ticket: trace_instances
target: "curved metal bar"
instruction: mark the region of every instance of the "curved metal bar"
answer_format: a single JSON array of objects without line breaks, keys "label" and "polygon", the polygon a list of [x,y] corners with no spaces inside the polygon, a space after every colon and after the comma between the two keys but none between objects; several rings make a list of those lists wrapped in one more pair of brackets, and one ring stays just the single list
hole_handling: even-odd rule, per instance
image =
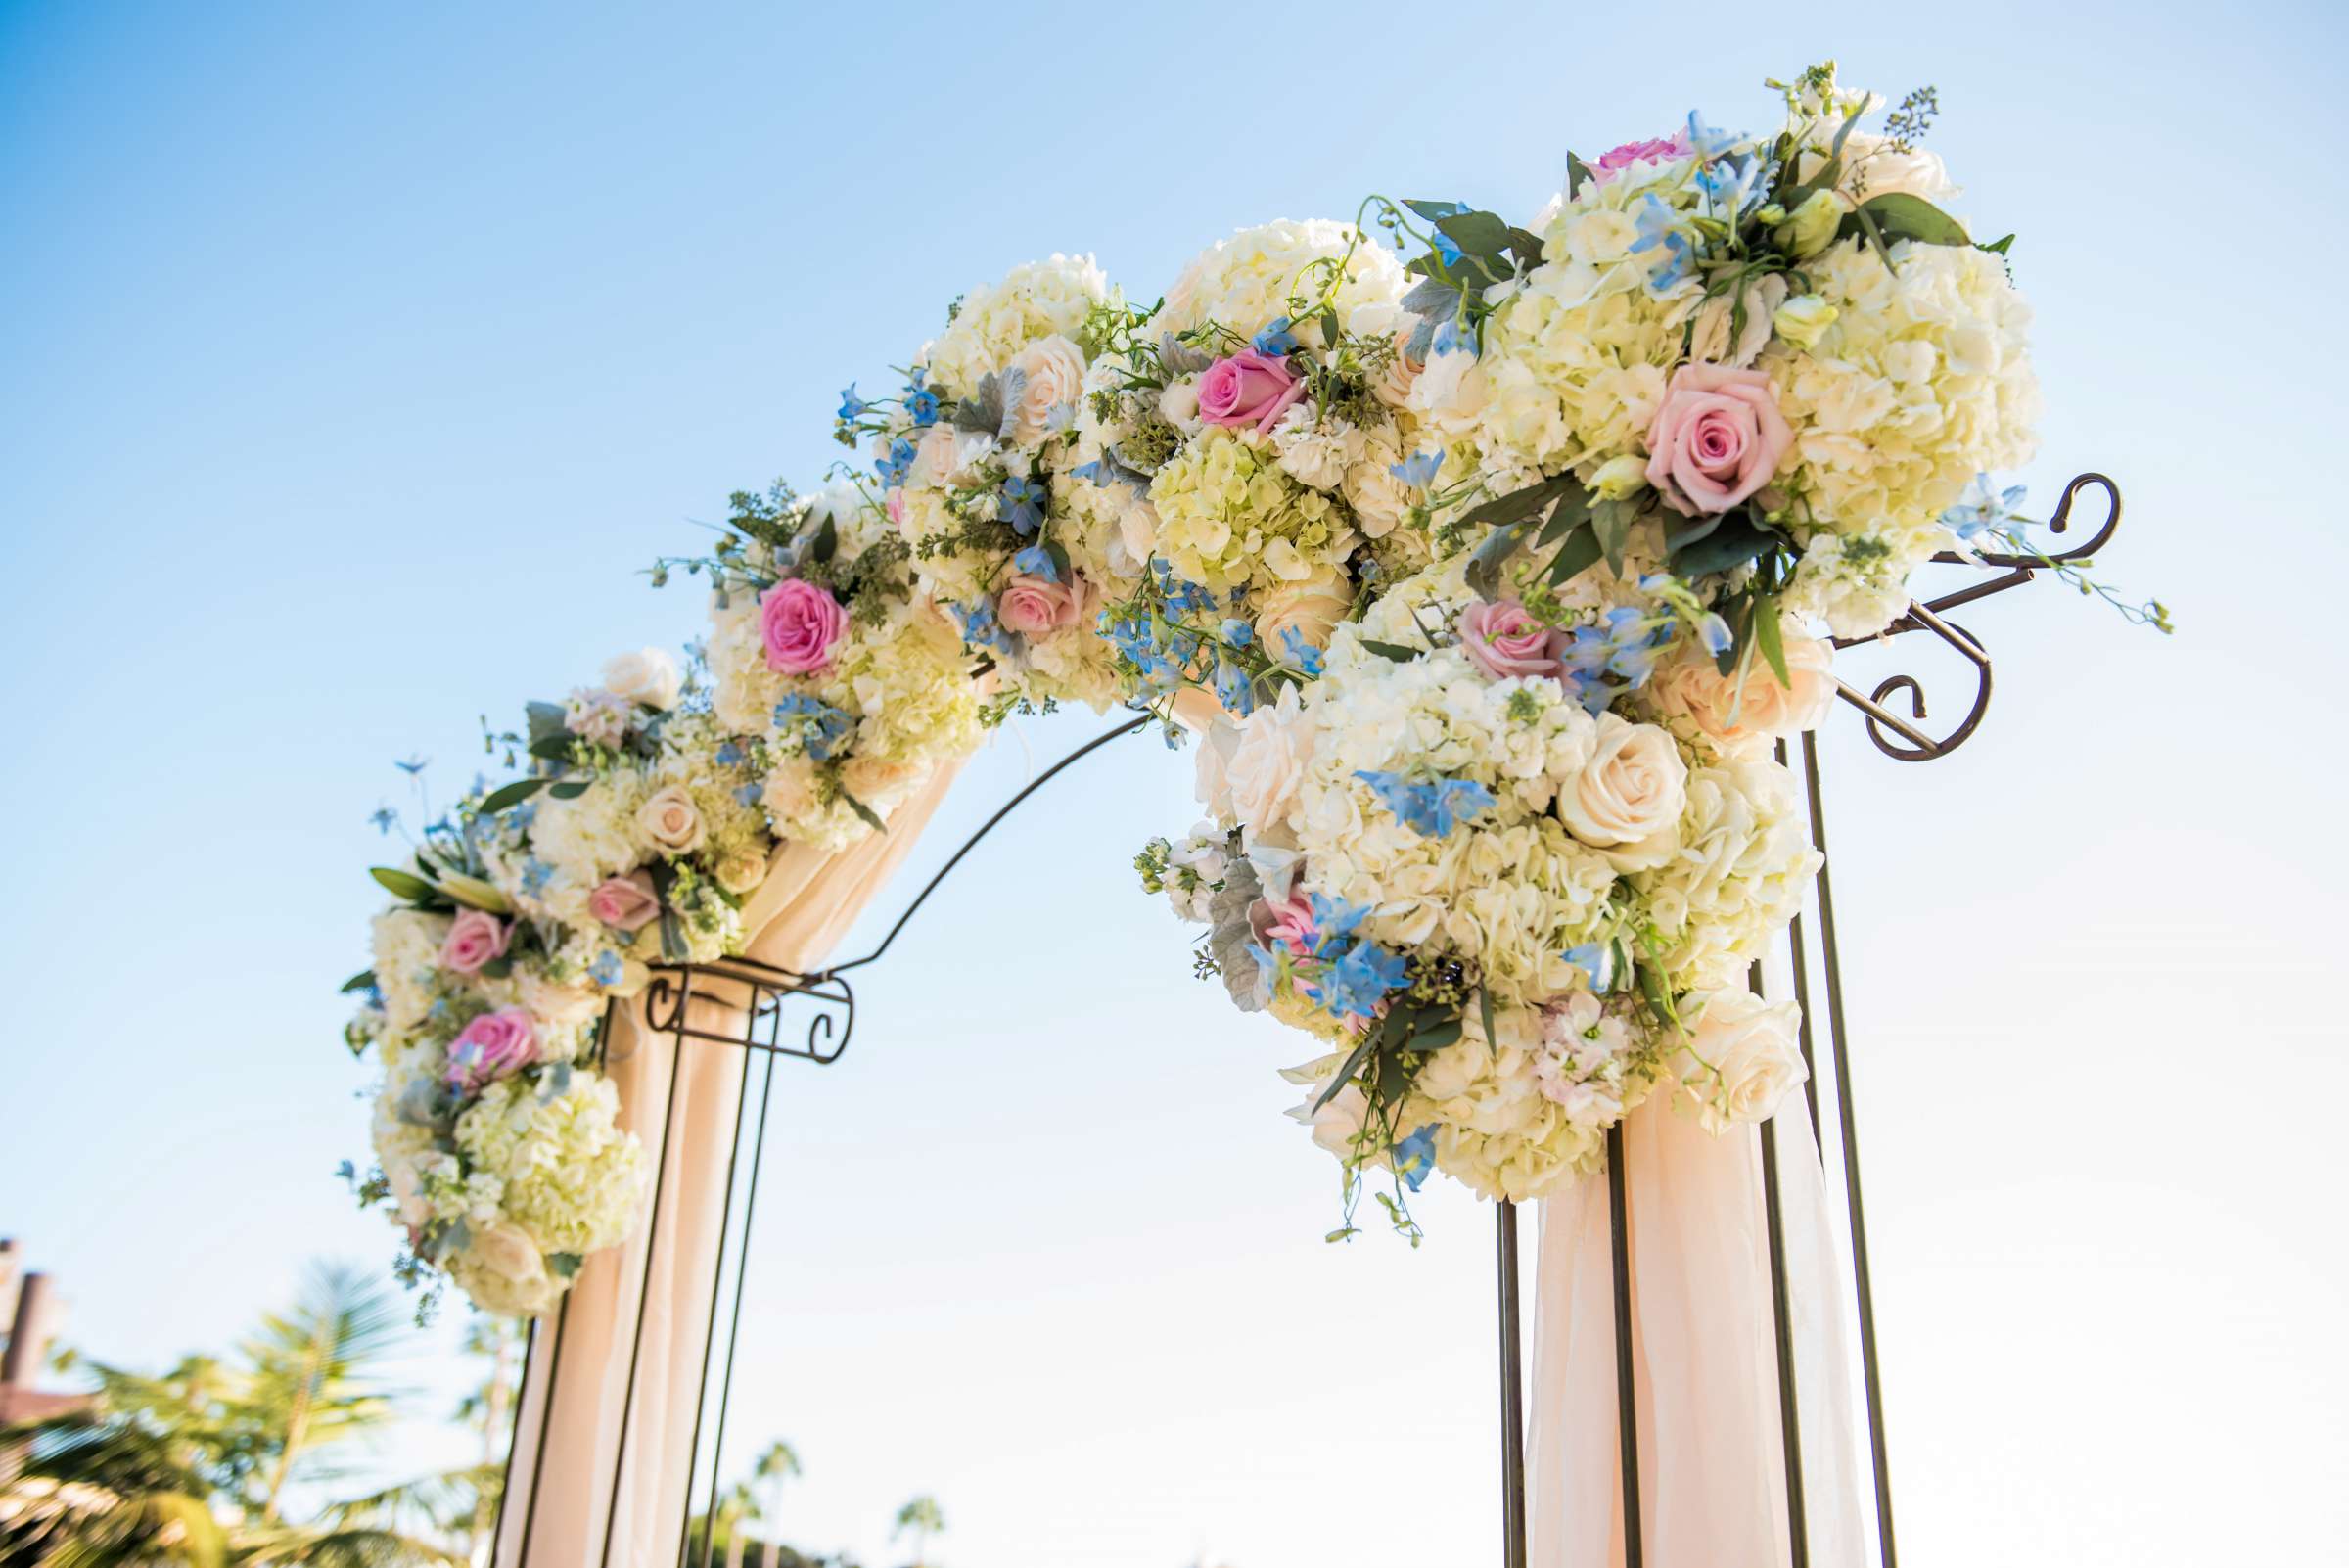
[{"label": "curved metal bar", "polygon": [[1155,715],[1145,715],[1099,736],[1067,755],[1029,783],[999,808],[949,858],[915,897],[870,954],[826,968],[811,979],[826,980],[880,958],[935,891],[974,848],[1006,817],[1045,783],[1084,757],[1114,741],[1138,732],[1152,723]]},{"label": "curved metal bar", "polygon": [[[1991,659],[1970,632],[1940,618],[1931,607],[1912,603],[1907,619],[1931,631],[1972,664],[1978,680],[1974,698],[1964,717],[1947,736],[1937,739],[1883,706],[1890,695],[1904,691],[1909,695],[1911,717],[1920,720],[1928,715],[1922,688],[1915,676],[1904,673],[1886,678],[1866,698],[1845,683],[1837,681],[1838,696],[1864,713],[1870,741],[1884,754],[1903,761],[1926,761],[1948,755],[1975,732],[1986,715],[1994,684]],[[1900,744],[1887,737],[1887,731],[1898,738]]]},{"label": "curved metal bar", "polygon": [[2057,505],[2045,524],[2050,533],[2061,534],[2069,530],[2074,504],[2083,491],[2093,486],[2104,490],[2106,513],[2101,525],[2087,540],[2061,552],[2047,555],[1980,553],[1971,557],[1946,551],[1933,557],[1939,563],[2032,569],[2087,563],[2111,540],[2122,519],[2122,499],[2115,482],[2101,473],[2088,472],[2077,476],[2066,484]]}]

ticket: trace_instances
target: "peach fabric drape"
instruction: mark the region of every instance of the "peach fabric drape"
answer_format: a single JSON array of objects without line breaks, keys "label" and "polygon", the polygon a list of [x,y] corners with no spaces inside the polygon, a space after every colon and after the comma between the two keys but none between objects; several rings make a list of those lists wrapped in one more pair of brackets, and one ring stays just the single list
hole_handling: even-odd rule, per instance
[{"label": "peach fabric drape", "polygon": [[[1747,1127],[1715,1138],[1657,1094],[1624,1123],[1643,1548],[1649,1568],[1776,1568],[1790,1559],[1759,1130]],[[1616,1568],[1624,1559],[1608,1182],[1597,1176],[1543,1203],[1529,1426],[1529,1555],[1534,1568]],[[1819,1568],[1858,1568],[1864,1560],[1857,1451],[1843,1313],[1844,1277],[1829,1221],[1828,1199],[1802,1094],[1789,1094],[1776,1117],[1782,1216],[1802,1442],[1809,1560]]]},{"label": "peach fabric drape", "polygon": [[[557,1363],[553,1315],[541,1323],[519,1416],[495,1568],[585,1568],[603,1562],[629,1567],[672,1561],[688,1503],[689,1453],[743,1069],[741,1049],[652,1032],[640,998],[616,1019],[608,1054],[625,1124],[642,1138],[660,1176],[660,1223],[640,1225],[632,1242],[589,1258],[569,1295]],[[751,958],[805,974],[821,963],[918,840],[959,769],[947,765],[893,814],[889,830],[833,854],[787,845],[745,905]],[[737,1026],[740,1009],[695,997],[691,1025],[723,1031]],[[611,1485],[623,1441],[618,1499]],[[625,1400],[632,1359],[636,1393]]]}]

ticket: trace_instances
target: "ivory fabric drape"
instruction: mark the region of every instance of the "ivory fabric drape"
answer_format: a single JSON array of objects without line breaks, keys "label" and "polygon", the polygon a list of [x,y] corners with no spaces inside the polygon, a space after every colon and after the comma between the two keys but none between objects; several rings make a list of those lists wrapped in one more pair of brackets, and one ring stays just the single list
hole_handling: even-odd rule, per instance
[{"label": "ivory fabric drape", "polygon": [[[1775,1568],[1790,1561],[1760,1130],[1747,1126],[1716,1138],[1657,1094],[1625,1120],[1624,1146],[1643,1548],[1649,1568]],[[1528,1449],[1529,1556],[1534,1568],[1616,1568],[1624,1559],[1609,1188],[1601,1176],[1542,1204]],[[1809,1560],[1819,1568],[1857,1568],[1864,1561],[1858,1454],[1843,1313],[1845,1282],[1830,1222],[1827,1193],[1803,1096],[1790,1093],[1776,1116],[1782,1222],[1801,1431]]]},{"label": "ivory fabric drape", "polygon": [[[640,997],[615,1018],[607,1054],[625,1125],[644,1141],[659,1196],[659,1223],[641,1222],[630,1243],[593,1256],[583,1266],[558,1320],[551,1314],[539,1327],[517,1423],[495,1568],[561,1568],[666,1563],[672,1559],[686,1512],[693,1428],[744,1065],[741,1049],[651,1031]],[[750,958],[804,974],[818,967],[921,836],[959,769],[946,765],[892,815],[889,830],[835,853],[784,846],[744,907]],[[726,1033],[739,1027],[741,1012],[721,998],[701,999],[699,984],[688,1024]]]}]

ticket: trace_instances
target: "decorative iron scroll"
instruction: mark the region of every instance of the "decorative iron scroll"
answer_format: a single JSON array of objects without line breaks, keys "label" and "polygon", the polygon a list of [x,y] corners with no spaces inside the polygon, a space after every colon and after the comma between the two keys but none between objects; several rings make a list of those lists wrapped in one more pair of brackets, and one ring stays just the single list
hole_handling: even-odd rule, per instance
[{"label": "decorative iron scroll", "polygon": [[[852,1037],[856,1000],[847,973],[876,962],[969,853],[1035,792],[1082,758],[1154,722],[1143,715],[1090,740],[1031,780],[972,834],[909,902],[872,952],[806,975],[746,959],[655,967],[642,1000],[649,1031],[746,1050],[732,1159],[741,1158],[753,1060],[766,1057],[756,1130],[748,1141],[750,1183],[734,1265],[733,1313],[720,1378],[707,1519],[714,1516],[747,1272],[750,1210],[756,1202],[775,1059],[787,1057],[828,1066],[844,1053]],[[1836,649],[1925,631],[1958,654],[1977,677],[1973,700],[1960,720],[1938,739],[1918,726],[1928,716],[1922,684],[1909,672],[1888,676],[1866,695],[1838,680],[1838,695],[1863,714],[1870,743],[1895,761],[1927,761],[1946,756],[1972,736],[1985,717],[1992,691],[1992,660],[1980,641],[1946,614],[2029,581],[2041,572],[2085,566],[2113,537],[2122,517],[2121,492],[2109,477],[2090,472],[2072,479],[2045,527],[2058,536],[2070,530],[2075,502],[2091,487],[2103,491],[2106,515],[2090,538],[2057,554],[1942,553],[1933,561],[1998,574],[1954,592],[1916,603],[1875,638],[1835,640]],[[1819,953],[1827,1006],[1818,1030],[1830,1053],[1852,1254],[1880,1563],[1896,1568],[1890,1483],[1831,885],[1823,865],[1815,882]],[[1527,1568],[1527,1523],[1517,1206],[1497,1203],[1504,1566]],[[1643,1568],[1637,1426],[1631,1347],[1632,1303],[1621,1125],[1607,1130],[1614,1321],[1626,1568]],[[1808,1568],[1808,1537],[1774,1122],[1760,1128],[1792,1568]],[[1805,914],[1790,923],[1789,945],[1814,1138],[1823,1156]],[[734,1172],[731,1163],[703,1360],[702,1401],[708,1397],[733,1212]],[[1804,734],[1801,749],[1814,845],[1825,853],[1825,830],[1816,737]],[[637,1370],[632,1358],[610,1491],[616,1513]],[[786,1039],[784,1011],[793,997],[806,998],[813,1008],[804,1039]],[[639,1329],[662,1205],[657,1184],[638,1304]],[[702,1027],[692,1009],[697,999],[724,1009],[736,1022],[724,1030]],[[679,1568],[691,1563],[694,1520],[689,1500],[676,1545]],[[521,1525],[525,1564],[537,1503],[536,1469]],[[548,1375],[559,1367],[566,1314],[557,1314]],[[715,1532],[704,1526],[700,1568],[712,1568]],[[698,1402],[694,1425],[694,1481],[705,1411]],[[1885,704],[1905,692],[1911,714],[1904,718]],[[610,1568],[612,1519],[607,1519],[603,1563]],[[552,1414],[540,1415],[540,1455]],[[674,1110],[674,1074],[663,1148]]]}]

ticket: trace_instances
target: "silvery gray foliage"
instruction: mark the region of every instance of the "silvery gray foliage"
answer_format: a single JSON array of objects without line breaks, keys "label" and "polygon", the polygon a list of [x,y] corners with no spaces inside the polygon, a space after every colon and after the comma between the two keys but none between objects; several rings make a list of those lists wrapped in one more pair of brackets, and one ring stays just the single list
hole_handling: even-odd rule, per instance
[{"label": "silvery gray foliage", "polygon": [[1009,440],[1017,408],[1028,379],[1025,372],[1013,367],[985,375],[971,393],[958,400],[952,418],[953,427],[970,433],[986,435],[999,440]]},{"label": "silvery gray foliage", "polygon": [[1227,866],[1221,888],[1211,897],[1209,945],[1234,1004],[1243,1011],[1263,1011],[1264,1003],[1260,996],[1259,966],[1249,948],[1255,938],[1250,910],[1263,894],[1255,869],[1243,858],[1234,855]]},{"label": "silvery gray foliage", "polygon": [[1431,278],[1420,281],[1401,300],[1403,308],[1419,318],[1405,351],[1413,359],[1424,360],[1430,352],[1434,333],[1443,323],[1456,318],[1462,305],[1463,293],[1458,287]]},{"label": "silvery gray foliage", "polygon": [[1160,344],[1160,357],[1162,365],[1170,377],[1190,374],[1203,373],[1215,363],[1215,357],[1211,352],[1181,344],[1172,332],[1162,334]]}]

